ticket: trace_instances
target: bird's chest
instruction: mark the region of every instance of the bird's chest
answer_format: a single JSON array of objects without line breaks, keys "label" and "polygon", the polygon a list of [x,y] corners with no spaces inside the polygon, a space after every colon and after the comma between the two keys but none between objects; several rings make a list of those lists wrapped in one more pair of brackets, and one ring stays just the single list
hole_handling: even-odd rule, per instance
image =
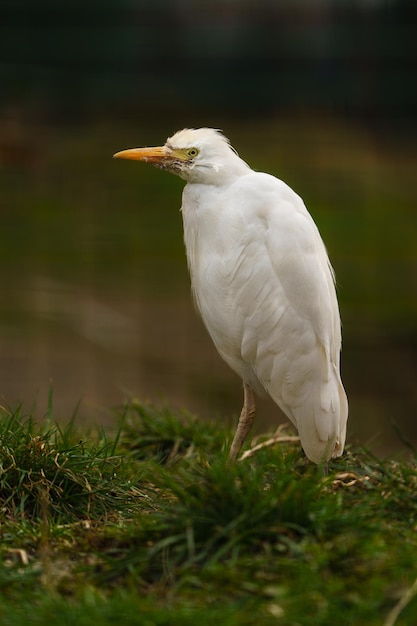
[{"label": "bird's chest", "polygon": [[228,280],[228,275],[233,268],[233,255],[239,246],[239,224],[239,216],[227,214],[222,205],[222,199],[215,192],[205,199],[196,191],[190,196],[185,196],[182,208],[184,231],[184,240],[186,249],[188,264],[194,292],[201,295],[200,292],[210,293],[227,288]]},{"label": "bird's chest", "polygon": [[184,237],[193,293],[203,319],[216,344],[230,342],[238,349],[241,340],[242,312],[239,301],[244,282],[244,267],[247,261],[247,251],[244,239],[245,228],[243,216],[237,211],[230,210],[230,205],[226,204],[226,198],[221,198],[213,194],[210,203],[196,194],[191,197],[185,196],[182,209],[184,226]]}]

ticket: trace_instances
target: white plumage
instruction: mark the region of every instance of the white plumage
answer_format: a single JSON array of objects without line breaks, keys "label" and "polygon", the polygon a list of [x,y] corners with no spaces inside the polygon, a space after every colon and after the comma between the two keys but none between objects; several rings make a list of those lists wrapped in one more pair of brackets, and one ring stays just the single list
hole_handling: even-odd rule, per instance
[{"label": "white plumage", "polygon": [[240,158],[223,135],[212,128],[180,130],[160,148],[142,148],[123,151],[114,156],[147,161],[179,175],[187,181],[183,193],[182,210],[185,243],[193,293],[202,318],[219,354],[244,381],[245,400],[230,455],[236,458],[255,417],[255,404],[253,393],[269,395],[298,429],[302,446],[308,458],[317,463],[342,454],[345,442],[348,405],[340,374],[341,329],[333,273],[326,250],[317,228],[300,197],[282,181],[268,174],[255,172]]}]

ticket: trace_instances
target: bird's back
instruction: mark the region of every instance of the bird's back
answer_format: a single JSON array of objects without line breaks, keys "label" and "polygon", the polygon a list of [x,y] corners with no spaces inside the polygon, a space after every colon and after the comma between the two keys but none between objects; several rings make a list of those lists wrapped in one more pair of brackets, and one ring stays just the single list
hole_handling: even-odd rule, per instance
[{"label": "bird's back", "polygon": [[220,186],[188,184],[184,191],[182,207],[186,248],[194,295],[204,322],[221,356],[255,391],[269,394],[296,426],[307,457],[316,462],[343,453],[347,415],[347,401],[338,370],[341,340],[340,319],[332,272],[324,245],[313,221],[300,198],[286,185],[274,177],[250,171]]}]

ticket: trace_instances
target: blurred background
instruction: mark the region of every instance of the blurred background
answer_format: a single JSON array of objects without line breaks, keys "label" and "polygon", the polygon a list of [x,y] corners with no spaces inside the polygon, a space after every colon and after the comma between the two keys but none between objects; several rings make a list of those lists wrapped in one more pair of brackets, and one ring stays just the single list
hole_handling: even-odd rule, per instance
[{"label": "blurred background", "polygon": [[[286,181],[302,196],[319,227],[336,271],[343,326],[343,378],[350,402],[349,440],[385,454],[407,449],[404,440],[417,445],[417,283],[416,208],[417,4],[411,0],[88,0],[57,1],[2,0],[0,11],[0,404],[44,416],[53,390],[53,418],[67,420],[76,410],[79,422],[114,424],[113,407],[132,397],[187,409],[206,418],[234,420],[241,409],[241,383],[217,355],[192,305],[182,239],[180,179],[140,164],[112,160],[112,153],[125,148],[161,144],[180,127],[210,126],[223,129],[241,155],[255,169],[267,171]],[[264,400],[259,408],[258,432],[284,420],[274,405]]]}]

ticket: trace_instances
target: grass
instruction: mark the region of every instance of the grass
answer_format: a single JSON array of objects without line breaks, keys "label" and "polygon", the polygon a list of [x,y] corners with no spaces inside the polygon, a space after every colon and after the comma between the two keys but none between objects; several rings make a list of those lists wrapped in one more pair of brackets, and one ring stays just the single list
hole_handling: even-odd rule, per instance
[{"label": "grass", "polygon": [[251,457],[232,466],[227,465],[227,450],[232,434],[228,426],[203,423],[187,414],[134,403],[119,411],[119,429],[113,438],[102,432],[79,432],[74,421],[64,427],[39,423],[17,411],[3,411],[0,422],[0,519],[1,523],[0,622],[6,626],[53,624],[189,625],[199,621],[206,626],[297,625],[405,626],[417,623],[417,539],[416,460],[413,454],[401,460],[380,460],[365,451],[348,451],[343,458],[330,463],[326,472],[305,460],[296,442],[261,448]]}]

